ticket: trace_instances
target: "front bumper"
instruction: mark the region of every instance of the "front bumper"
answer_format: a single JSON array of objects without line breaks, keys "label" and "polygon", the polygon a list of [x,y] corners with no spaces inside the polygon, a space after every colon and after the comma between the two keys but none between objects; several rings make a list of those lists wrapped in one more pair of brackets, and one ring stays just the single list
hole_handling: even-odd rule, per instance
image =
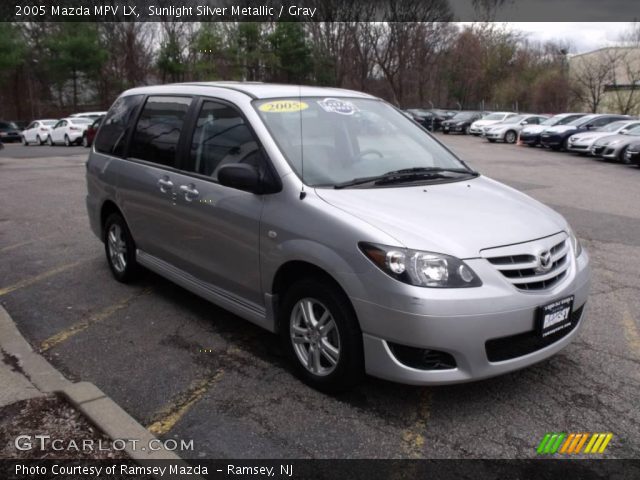
[{"label": "front bumper", "polygon": [[496,132],[485,132],[484,131],[483,136],[488,139],[498,140],[502,140],[504,137],[504,132],[494,133]]},{"label": "front bumper", "polygon": [[465,131],[465,126],[452,125],[448,125],[442,124],[442,129],[443,131],[460,133]]},{"label": "front bumper", "polygon": [[[387,298],[373,286],[376,281],[369,283],[375,296],[371,300],[351,298],[362,327],[366,369],[369,375],[402,383],[421,385],[457,383],[483,379],[526,367],[550,357],[562,349],[576,337],[584,321],[584,308],[588,295],[590,278],[588,254],[585,250],[578,259],[573,259],[570,274],[560,283],[546,291],[531,293],[521,292],[500,275],[495,268],[483,259],[468,260],[467,264],[483,279],[483,287],[464,289],[434,289],[406,286],[394,281],[396,292],[387,306],[375,303],[377,298]],[[539,307],[570,295],[574,296],[573,312],[580,317],[566,335],[554,342],[536,350],[501,361],[490,361],[487,342],[505,337],[534,335],[536,311]],[[446,369],[424,369],[408,366],[394,355],[390,343],[442,352],[455,358],[455,367]]]},{"label": "front bumper", "polygon": [[541,135],[540,138],[540,142],[543,146],[550,147],[559,147],[561,146],[564,139],[565,138],[559,135]]},{"label": "front bumper", "polygon": [[569,143],[568,145],[568,149],[570,152],[581,153],[590,153],[590,148],[591,150],[592,143],[579,143],[575,142],[577,143]]},{"label": "front bumper", "polygon": [[469,128],[469,132],[474,135],[479,135],[483,134],[483,127],[476,127],[472,126]]},{"label": "front bumper", "polygon": [[540,143],[540,134],[530,134],[522,133],[521,131],[520,137],[520,141],[525,144],[530,145],[536,145]]},{"label": "front bumper", "polygon": [[625,154],[625,160],[631,164],[635,164],[640,166],[640,151],[630,150],[628,150]]}]

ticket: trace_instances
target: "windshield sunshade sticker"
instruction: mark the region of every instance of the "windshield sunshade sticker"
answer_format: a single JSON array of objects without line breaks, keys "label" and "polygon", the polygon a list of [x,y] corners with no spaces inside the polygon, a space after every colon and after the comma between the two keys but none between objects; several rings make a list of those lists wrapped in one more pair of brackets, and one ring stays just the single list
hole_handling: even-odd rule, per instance
[{"label": "windshield sunshade sticker", "polygon": [[358,111],[356,106],[350,102],[334,98],[327,98],[317,102],[323,110],[329,113],[335,113],[343,115],[351,115]]},{"label": "windshield sunshade sticker", "polygon": [[296,112],[307,109],[309,106],[307,103],[299,101],[287,100],[276,100],[278,101],[273,101],[262,104],[259,108],[260,111],[270,113],[287,113]]}]

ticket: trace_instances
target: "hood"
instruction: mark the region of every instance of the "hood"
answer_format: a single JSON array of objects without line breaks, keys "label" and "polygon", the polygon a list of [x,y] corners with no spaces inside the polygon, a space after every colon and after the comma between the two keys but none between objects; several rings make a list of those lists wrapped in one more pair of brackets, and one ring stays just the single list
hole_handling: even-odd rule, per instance
[{"label": "hood", "polygon": [[622,141],[617,143],[628,144],[634,143],[640,140],[640,136],[634,135],[613,134],[609,134],[598,139],[595,143],[597,145],[609,145],[613,141]]},{"label": "hood", "polygon": [[566,221],[558,214],[546,206],[507,186],[486,177],[479,177],[467,181],[425,186],[363,189],[316,189],[317,194],[326,202],[370,224],[396,239],[398,246],[453,255],[463,259],[477,257],[482,249],[524,242],[558,233],[566,228]]},{"label": "hood", "polygon": [[552,126],[545,129],[544,130],[545,133],[564,133],[570,131],[576,130],[578,128],[575,126],[564,125],[560,126]]},{"label": "hood", "polygon": [[587,139],[591,139],[593,140],[608,136],[612,136],[611,132],[603,132],[589,131],[578,133],[570,137],[577,141],[581,141]]}]

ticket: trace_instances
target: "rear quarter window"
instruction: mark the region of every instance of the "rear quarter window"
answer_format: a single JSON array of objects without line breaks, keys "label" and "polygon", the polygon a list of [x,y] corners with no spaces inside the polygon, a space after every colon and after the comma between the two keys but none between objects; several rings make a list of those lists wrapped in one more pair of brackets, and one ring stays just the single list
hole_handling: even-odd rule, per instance
[{"label": "rear quarter window", "polygon": [[116,100],[107,114],[101,128],[95,141],[95,147],[97,151],[114,156],[124,156],[125,144],[132,122],[135,113],[142,100],[143,95],[133,95],[131,96],[121,97]]}]

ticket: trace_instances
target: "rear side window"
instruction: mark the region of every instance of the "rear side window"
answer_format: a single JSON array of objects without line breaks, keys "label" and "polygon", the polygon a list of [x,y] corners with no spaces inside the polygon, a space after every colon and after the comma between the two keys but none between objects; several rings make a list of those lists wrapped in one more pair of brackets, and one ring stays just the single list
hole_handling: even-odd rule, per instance
[{"label": "rear side window", "polygon": [[231,163],[245,163],[255,166],[260,170],[264,168],[264,163],[259,146],[243,118],[237,110],[227,105],[211,101],[204,101],[193,134],[190,150],[190,158],[189,169],[194,172],[217,179],[217,170],[222,166]]},{"label": "rear side window", "polygon": [[143,109],[135,128],[128,156],[166,166],[175,166],[178,143],[188,109],[192,98],[182,97],[158,96],[149,97]]},{"label": "rear side window", "polygon": [[103,125],[95,141],[95,147],[97,151],[111,155],[118,156],[123,156],[126,139],[133,115],[141,101],[143,97],[142,95],[134,95],[118,98],[109,111],[106,117]]}]

